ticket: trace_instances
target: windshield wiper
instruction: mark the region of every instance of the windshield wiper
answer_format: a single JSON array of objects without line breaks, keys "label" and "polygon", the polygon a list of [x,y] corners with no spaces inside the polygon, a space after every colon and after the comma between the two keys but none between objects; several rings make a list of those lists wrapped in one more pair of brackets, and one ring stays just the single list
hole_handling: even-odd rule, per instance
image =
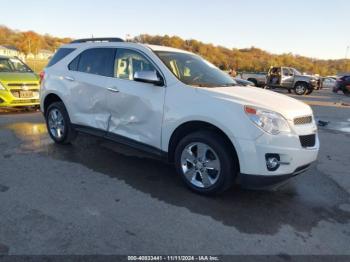
[{"label": "windshield wiper", "polygon": [[219,85],[222,87],[228,87],[233,86],[237,86],[237,84],[233,83],[226,83],[228,84]]}]

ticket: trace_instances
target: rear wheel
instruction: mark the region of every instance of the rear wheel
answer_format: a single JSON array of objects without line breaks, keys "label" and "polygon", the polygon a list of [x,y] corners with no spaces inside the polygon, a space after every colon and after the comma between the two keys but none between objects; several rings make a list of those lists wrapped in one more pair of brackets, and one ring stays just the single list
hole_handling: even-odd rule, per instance
[{"label": "rear wheel", "polygon": [[48,132],[50,136],[56,143],[61,144],[68,144],[74,140],[76,136],[76,133],[72,126],[71,122],[66,109],[63,102],[53,102],[48,108],[45,115]]},{"label": "rear wheel", "polygon": [[297,83],[294,88],[294,90],[295,94],[300,95],[304,95],[307,91],[308,87],[306,83]]},{"label": "rear wheel", "polygon": [[175,152],[175,165],[178,173],[190,189],[198,193],[210,195],[220,193],[230,188],[231,187],[238,172],[238,162],[228,147],[224,140],[219,137],[215,133],[208,131],[203,131],[190,134],[182,139],[178,145]]}]

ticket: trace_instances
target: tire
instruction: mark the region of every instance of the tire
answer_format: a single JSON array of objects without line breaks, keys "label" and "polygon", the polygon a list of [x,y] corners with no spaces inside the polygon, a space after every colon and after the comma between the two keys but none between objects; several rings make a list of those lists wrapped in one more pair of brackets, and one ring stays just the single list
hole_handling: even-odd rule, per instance
[{"label": "tire", "polygon": [[350,96],[350,91],[345,87],[344,86],[343,92],[345,96]]},{"label": "tire", "polygon": [[250,78],[246,80],[249,81],[253,83],[256,88],[258,86],[258,84],[257,80],[253,78]]},{"label": "tire", "polygon": [[[210,131],[202,131],[189,134],[180,141],[175,150],[175,165],[177,172],[182,178],[186,185],[193,191],[200,194],[209,195],[219,194],[229,189],[233,184],[238,172],[238,160],[227,145],[227,142],[215,133]],[[198,148],[204,153],[198,153]],[[205,158],[205,161],[201,160],[201,158]]]},{"label": "tire", "polygon": [[314,90],[312,89],[308,89],[306,93],[306,95],[310,95]]},{"label": "tire", "polygon": [[299,82],[301,83],[297,83],[294,88],[294,91],[296,95],[303,95],[307,92],[308,88],[308,85],[305,83]]},{"label": "tire", "polygon": [[46,111],[45,116],[48,133],[55,143],[60,144],[70,144],[76,137],[76,132],[72,126],[68,113],[63,103],[64,102],[55,102],[50,105]]}]

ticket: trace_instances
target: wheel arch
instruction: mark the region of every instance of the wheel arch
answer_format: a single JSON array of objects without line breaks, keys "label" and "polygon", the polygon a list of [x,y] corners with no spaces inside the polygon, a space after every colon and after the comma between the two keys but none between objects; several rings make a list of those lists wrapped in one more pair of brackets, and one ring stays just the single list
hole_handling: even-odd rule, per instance
[{"label": "wheel arch", "polygon": [[43,106],[43,112],[45,116],[46,114],[46,112],[48,108],[52,103],[57,102],[63,102],[63,100],[58,95],[54,93],[52,93],[48,94],[44,99]]},{"label": "wheel arch", "polygon": [[174,160],[175,154],[175,150],[177,145],[183,137],[191,133],[203,130],[207,130],[212,131],[216,133],[221,136],[225,140],[226,144],[229,148],[232,155],[235,159],[237,161],[239,170],[240,170],[239,158],[237,152],[236,148],[229,137],[226,133],[216,126],[210,123],[203,121],[190,121],[183,123],[174,130],[170,138],[168,146],[168,161],[172,163]]},{"label": "wheel arch", "polygon": [[306,85],[306,86],[309,90],[310,86],[310,85],[307,81],[303,80],[299,80],[295,82],[294,87],[295,88],[298,84],[302,84]]}]

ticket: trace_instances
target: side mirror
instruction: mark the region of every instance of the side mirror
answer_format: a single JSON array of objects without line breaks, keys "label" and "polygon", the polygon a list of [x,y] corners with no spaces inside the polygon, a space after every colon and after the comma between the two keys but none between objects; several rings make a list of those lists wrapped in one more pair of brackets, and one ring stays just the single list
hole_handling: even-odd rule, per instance
[{"label": "side mirror", "polygon": [[136,71],[134,74],[134,81],[153,84],[159,86],[165,85],[164,84],[164,80],[159,75],[156,71]]}]

